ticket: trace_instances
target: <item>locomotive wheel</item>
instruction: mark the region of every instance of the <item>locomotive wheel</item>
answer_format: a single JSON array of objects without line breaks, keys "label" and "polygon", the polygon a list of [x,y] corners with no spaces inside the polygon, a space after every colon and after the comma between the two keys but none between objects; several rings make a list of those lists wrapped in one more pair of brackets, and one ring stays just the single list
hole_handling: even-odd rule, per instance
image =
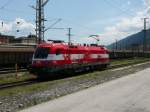
[{"label": "locomotive wheel", "polygon": [[94,66],[90,66],[90,71],[93,72],[94,70]]}]

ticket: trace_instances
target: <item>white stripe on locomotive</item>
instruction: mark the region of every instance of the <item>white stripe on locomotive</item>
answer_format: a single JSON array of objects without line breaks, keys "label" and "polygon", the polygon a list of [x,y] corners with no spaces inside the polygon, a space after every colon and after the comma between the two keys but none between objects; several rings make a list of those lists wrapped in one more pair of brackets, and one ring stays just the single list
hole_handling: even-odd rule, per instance
[{"label": "white stripe on locomotive", "polygon": [[[60,55],[53,54],[49,54],[47,58],[42,59],[38,58],[33,58],[33,60],[42,60],[40,61],[44,60],[42,61],[47,60],[54,61],[54,60],[58,61],[61,60],[65,60],[65,57],[70,55],[68,54],[58,54]],[[107,54],[92,54],[89,56],[93,59],[100,58],[109,58],[109,55]],[[70,54],[71,58],[71,60],[74,60],[83,59],[83,58],[85,54]]]}]

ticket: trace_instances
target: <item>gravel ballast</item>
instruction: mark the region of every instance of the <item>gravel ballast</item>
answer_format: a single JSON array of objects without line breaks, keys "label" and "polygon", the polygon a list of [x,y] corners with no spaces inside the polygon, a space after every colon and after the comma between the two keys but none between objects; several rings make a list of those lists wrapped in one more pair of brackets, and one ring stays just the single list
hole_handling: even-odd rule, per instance
[{"label": "gravel ballast", "polygon": [[150,67],[150,63],[145,63],[147,64],[144,64],[136,66],[132,66],[128,68],[120,69],[104,70],[106,71],[95,72],[74,77],[64,79],[60,79],[63,80],[58,83],[51,85],[50,84],[48,88],[32,92],[23,94],[20,94],[8,96],[0,96],[0,112],[15,112],[22,109],[38,104],[43,102],[57,98],[61,96],[62,96],[78,91],[106,82],[124,76],[137,72]]}]

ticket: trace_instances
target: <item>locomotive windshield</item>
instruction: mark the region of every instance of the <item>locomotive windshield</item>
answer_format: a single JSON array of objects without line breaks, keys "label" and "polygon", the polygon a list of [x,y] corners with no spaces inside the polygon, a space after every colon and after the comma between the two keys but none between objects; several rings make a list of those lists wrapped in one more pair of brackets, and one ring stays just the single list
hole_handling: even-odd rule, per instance
[{"label": "locomotive windshield", "polygon": [[47,48],[37,48],[34,55],[34,58],[38,58],[42,59],[47,58],[47,57],[49,53],[49,49]]}]

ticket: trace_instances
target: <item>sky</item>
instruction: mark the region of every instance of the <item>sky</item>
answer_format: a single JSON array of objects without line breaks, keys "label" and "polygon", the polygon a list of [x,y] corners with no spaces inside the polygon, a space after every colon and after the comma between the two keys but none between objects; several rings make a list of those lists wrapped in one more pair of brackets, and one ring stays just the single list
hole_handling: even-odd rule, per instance
[{"label": "sky", "polygon": [[[116,40],[120,40],[130,35],[138,32],[143,29],[143,20],[142,18],[146,17],[150,17],[150,0],[50,0],[45,7],[45,17],[47,21],[45,23],[45,27],[47,28],[53,24],[59,19],[62,19],[52,28],[72,28],[71,31],[72,36],[71,37],[72,42],[79,43],[94,43],[97,41],[93,38],[88,37],[91,35],[99,35],[100,40],[99,44],[108,45],[116,41]],[[16,37],[25,36],[31,34],[35,34],[35,10],[30,7],[35,5],[37,0],[0,0],[0,33],[8,35],[15,35]],[[64,29],[64,30],[49,29],[45,34],[45,40],[52,39],[68,41],[68,36],[67,38],[68,31]],[[148,29],[150,22],[147,23]],[[146,21],[150,21],[150,18],[149,20]]]}]

